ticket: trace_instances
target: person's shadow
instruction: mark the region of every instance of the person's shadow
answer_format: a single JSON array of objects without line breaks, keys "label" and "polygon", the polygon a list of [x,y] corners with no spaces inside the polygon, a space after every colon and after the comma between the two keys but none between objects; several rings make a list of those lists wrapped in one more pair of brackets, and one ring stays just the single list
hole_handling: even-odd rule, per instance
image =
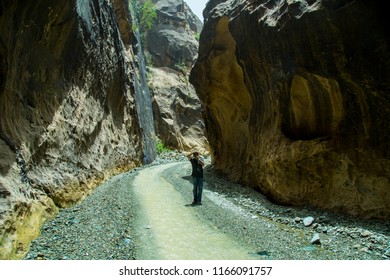
[{"label": "person's shadow", "polygon": [[182,179],[186,180],[191,182],[192,180],[191,176],[192,177],[191,175],[186,175],[188,176],[183,176]]}]

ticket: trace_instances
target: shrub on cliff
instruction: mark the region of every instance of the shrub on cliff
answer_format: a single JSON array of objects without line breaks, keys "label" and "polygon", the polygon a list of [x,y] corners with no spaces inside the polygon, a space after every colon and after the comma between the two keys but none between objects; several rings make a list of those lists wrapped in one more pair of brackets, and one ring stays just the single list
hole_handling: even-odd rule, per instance
[{"label": "shrub on cliff", "polygon": [[[142,3],[141,4],[139,0],[133,0],[131,6],[130,6],[136,19],[138,22],[141,34],[142,33],[146,33],[154,24],[157,17],[156,7],[153,2],[152,0],[147,0]],[[133,30],[138,27],[133,26]]]}]

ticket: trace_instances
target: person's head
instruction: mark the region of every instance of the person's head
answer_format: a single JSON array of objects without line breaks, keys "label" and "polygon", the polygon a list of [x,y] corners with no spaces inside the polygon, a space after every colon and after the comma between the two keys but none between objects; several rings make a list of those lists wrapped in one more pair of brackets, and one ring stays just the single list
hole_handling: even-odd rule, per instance
[{"label": "person's head", "polygon": [[194,157],[198,157],[199,155],[199,154],[196,150],[193,154]]}]

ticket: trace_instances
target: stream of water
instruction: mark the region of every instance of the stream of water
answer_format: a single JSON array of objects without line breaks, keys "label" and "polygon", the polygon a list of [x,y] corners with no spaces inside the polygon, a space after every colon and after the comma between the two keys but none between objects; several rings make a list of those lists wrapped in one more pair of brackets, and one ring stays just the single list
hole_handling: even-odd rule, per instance
[{"label": "stream of water", "polygon": [[140,32],[139,24],[137,20],[133,20],[132,23],[138,27],[133,31],[138,43],[133,48],[136,55],[137,59],[132,60],[132,65],[136,72],[133,77],[134,90],[135,92],[136,106],[143,139],[143,145],[144,155],[143,162],[147,164],[152,162],[156,158],[156,153],[155,149],[156,145],[156,139],[152,106],[151,95],[147,82],[146,65]]}]

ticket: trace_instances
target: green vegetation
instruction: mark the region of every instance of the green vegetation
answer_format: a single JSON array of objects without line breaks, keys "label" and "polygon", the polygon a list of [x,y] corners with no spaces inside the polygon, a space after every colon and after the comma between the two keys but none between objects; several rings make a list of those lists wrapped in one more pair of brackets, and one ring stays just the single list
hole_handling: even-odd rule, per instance
[{"label": "green vegetation", "polygon": [[188,67],[183,59],[179,59],[179,61],[175,63],[174,68],[175,66],[175,70],[185,72],[183,73],[188,73],[189,71],[189,67]]},{"label": "green vegetation", "polygon": [[151,29],[155,22],[157,17],[156,7],[153,2],[152,0],[141,1],[139,0],[131,0],[131,2],[129,2],[129,6],[131,13],[134,18],[138,23],[138,26],[137,24],[133,24],[132,29],[133,27],[133,31],[138,31],[138,28],[140,28],[140,33],[144,34],[149,30]]},{"label": "green vegetation", "polygon": [[158,155],[159,153],[159,155],[163,153],[172,151],[172,150],[165,146],[161,139],[157,139],[156,144],[156,150]]},{"label": "green vegetation", "polygon": [[199,43],[200,37],[200,33],[195,33],[195,38]]},{"label": "green vegetation", "polygon": [[141,11],[140,24],[141,32],[145,32],[149,30],[154,24],[157,17],[156,8],[156,7],[152,1],[151,0],[147,0],[143,5]]}]

